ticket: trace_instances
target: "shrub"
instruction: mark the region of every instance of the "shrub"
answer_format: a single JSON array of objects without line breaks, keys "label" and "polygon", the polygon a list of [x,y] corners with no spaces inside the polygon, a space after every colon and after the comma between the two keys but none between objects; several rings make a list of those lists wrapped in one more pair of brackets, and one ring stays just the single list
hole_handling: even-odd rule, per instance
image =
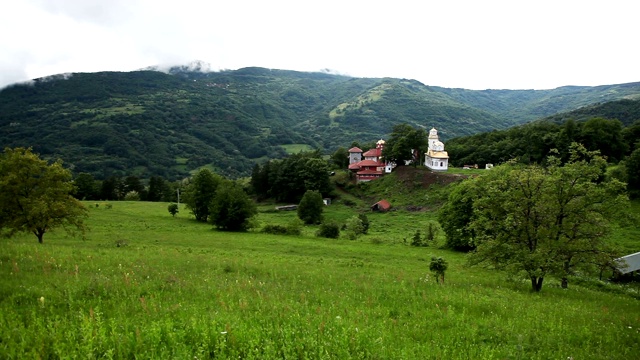
[{"label": "shrub", "polygon": [[333,238],[335,239],[339,237],[340,233],[340,227],[337,223],[333,222],[327,222],[329,223],[325,223],[321,224],[319,229],[316,234],[317,237]]},{"label": "shrub", "polygon": [[304,224],[301,219],[295,218],[287,224],[286,228],[287,230],[287,235],[301,235]]},{"label": "shrub", "polygon": [[322,222],[322,213],[324,209],[324,204],[321,193],[317,191],[311,190],[305,191],[305,193],[298,206],[297,211],[298,217],[306,224],[316,224]]},{"label": "shrub", "polygon": [[435,245],[437,236],[439,232],[439,228],[437,224],[433,222],[429,222],[427,226],[425,235],[423,241],[424,245],[427,246],[431,244],[431,245]]},{"label": "shrub", "polygon": [[173,203],[168,205],[168,212],[174,217],[179,212],[179,208],[177,204]]},{"label": "shrub", "polygon": [[358,217],[361,221],[363,226],[363,234],[367,234],[370,224],[368,217],[367,218],[366,214],[359,214]]},{"label": "shrub", "polygon": [[347,237],[351,240],[355,240],[359,236],[363,234],[364,234],[364,227],[361,219],[357,216],[354,216],[349,219],[345,225],[345,229],[347,233]]},{"label": "shrub", "polygon": [[425,245],[422,240],[420,231],[418,230],[417,229],[413,236],[411,244],[411,246],[423,246]]},{"label": "shrub", "polygon": [[261,231],[263,233],[278,235],[301,235],[303,223],[300,219],[295,219],[286,225],[268,224],[263,227]]},{"label": "shrub", "polygon": [[126,194],[125,195],[124,200],[129,201],[139,201],[140,199],[140,194],[136,191],[130,191]]},{"label": "shrub", "polygon": [[286,226],[280,225],[267,224],[262,228],[261,232],[264,233],[278,235],[286,235],[288,230]]},{"label": "shrub", "polygon": [[448,266],[447,261],[440,257],[432,257],[429,269],[433,274],[436,278],[436,282],[440,282],[440,278],[443,285],[444,284],[445,272]]}]

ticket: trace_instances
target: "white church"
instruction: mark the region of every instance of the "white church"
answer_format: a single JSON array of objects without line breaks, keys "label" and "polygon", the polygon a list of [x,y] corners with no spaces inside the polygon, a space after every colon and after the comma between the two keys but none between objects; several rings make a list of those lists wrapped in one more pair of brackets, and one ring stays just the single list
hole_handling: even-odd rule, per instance
[{"label": "white church", "polygon": [[432,128],[429,133],[428,140],[428,150],[425,154],[425,161],[424,165],[430,169],[434,171],[446,171],[448,168],[448,161],[449,157],[447,151],[444,150],[444,143],[439,140],[436,128]]}]

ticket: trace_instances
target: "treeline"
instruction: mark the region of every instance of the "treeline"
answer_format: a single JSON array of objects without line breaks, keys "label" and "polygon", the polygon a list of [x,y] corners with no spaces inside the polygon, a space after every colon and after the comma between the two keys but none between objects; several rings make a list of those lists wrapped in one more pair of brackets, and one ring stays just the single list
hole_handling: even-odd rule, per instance
[{"label": "treeline", "polygon": [[569,147],[574,142],[581,143],[590,151],[599,150],[609,163],[616,163],[628,156],[638,147],[637,141],[640,137],[640,120],[625,128],[620,120],[612,120],[601,118],[593,118],[583,122],[578,122],[571,119],[561,124],[550,121],[539,121],[501,131],[496,131],[452,139],[446,144],[452,166],[460,167],[467,164],[477,164],[482,167],[488,163],[496,164],[515,159],[522,163],[543,163],[551,149],[557,149],[561,158],[565,161],[569,158]]},{"label": "treeline", "polygon": [[320,150],[315,151],[299,153],[281,160],[271,160],[262,165],[258,164],[253,168],[251,179],[251,187],[256,197],[260,200],[271,198],[280,202],[298,203],[307,190],[316,190],[326,197],[332,192],[333,188],[329,178],[330,174],[329,164],[322,157]]},{"label": "treeline", "polygon": [[120,200],[141,201],[164,202],[178,202],[179,190],[185,186],[180,181],[170,182],[159,176],[153,176],[146,182],[142,179],[136,176],[129,176],[123,177],[115,176],[111,176],[104,180],[98,180],[88,173],[79,173],[74,178],[75,191],[73,195],[80,200],[94,200],[115,201]]}]

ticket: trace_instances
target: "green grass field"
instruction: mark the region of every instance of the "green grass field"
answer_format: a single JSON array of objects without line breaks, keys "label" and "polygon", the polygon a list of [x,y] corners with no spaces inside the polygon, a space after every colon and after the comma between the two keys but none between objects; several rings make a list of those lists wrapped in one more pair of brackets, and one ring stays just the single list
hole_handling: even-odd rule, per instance
[{"label": "green grass field", "polygon": [[[530,293],[530,284],[498,272],[466,266],[464,255],[432,247],[416,248],[403,242],[436,218],[433,213],[397,211],[383,214],[367,213],[371,222],[370,233],[356,240],[315,238],[315,227],[308,227],[300,237],[267,235],[258,232],[226,233],[213,230],[210,225],[193,222],[184,207],[175,219],[169,215],[166,203],[113,202],[111,208],[90,202],[89,231],[85,239],[67,238],[61,230],[47,234],[41,246],[33,235],[0,240],[0,359],[46,358],[279,359],[630,359],[640,355],[640,303],[637,288],[594,282],[594,286],[571,285],[564,291],[555,279],[546,279],[542,293]],[[295,218],[295,212],[276,212],[262,205],[258,220],[261,224],[283,224]],[[437,284],[428,270],[431,256],[443,256],[449,263],[445,285]],[[339,204],[327,207],[326,217],[339,221],[355,214],[356,210]]]},{"label": "green grass field", "polygon": [[297,154],[303,152],[312,151],[313,149],[310,145],[306,144],[288,144],[280,146],[289,154]]}]

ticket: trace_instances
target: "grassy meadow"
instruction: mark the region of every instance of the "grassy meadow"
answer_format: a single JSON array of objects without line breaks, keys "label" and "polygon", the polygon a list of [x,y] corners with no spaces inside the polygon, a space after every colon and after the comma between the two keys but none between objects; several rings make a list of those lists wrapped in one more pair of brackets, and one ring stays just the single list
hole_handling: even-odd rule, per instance
[{"label": "grassy meadow", "polygon": [[[109,207],[104,203],[85,203],[90,209],[86,239],[68,237],[61,231],[47,233],[41,246],[32,234],[0,240],[0,359],[49,358],[268,359],[632,359],[640,355],[640,303],[637,288],[594,281],[561,289],[557,280],[547,278],[541,293],[531,293],[528,281],[511,278],[504,273],[465,266],[465,255],[437,248],[407,246],[415,232],[435,220],[435,213],[398,211],[387,213],[367,213],[371,223],[370,233],[356,240],[315,238],[315,227],[306,227],[302,236],[280,236],[258,233],[226,233],[213,230],[210,225],[195,222],[183,207],[174,219],[169,215],[166,203],[112,202]],[[260,207],[259,224],[285,224],[296,217],[295,212],[275,212],[267,205]],[[428,270],[431,256],[443,256],[449,264],[444,284],[438,284]],[[326,218],[342,221],[357,211],[339,203],[326,207]]]}]

